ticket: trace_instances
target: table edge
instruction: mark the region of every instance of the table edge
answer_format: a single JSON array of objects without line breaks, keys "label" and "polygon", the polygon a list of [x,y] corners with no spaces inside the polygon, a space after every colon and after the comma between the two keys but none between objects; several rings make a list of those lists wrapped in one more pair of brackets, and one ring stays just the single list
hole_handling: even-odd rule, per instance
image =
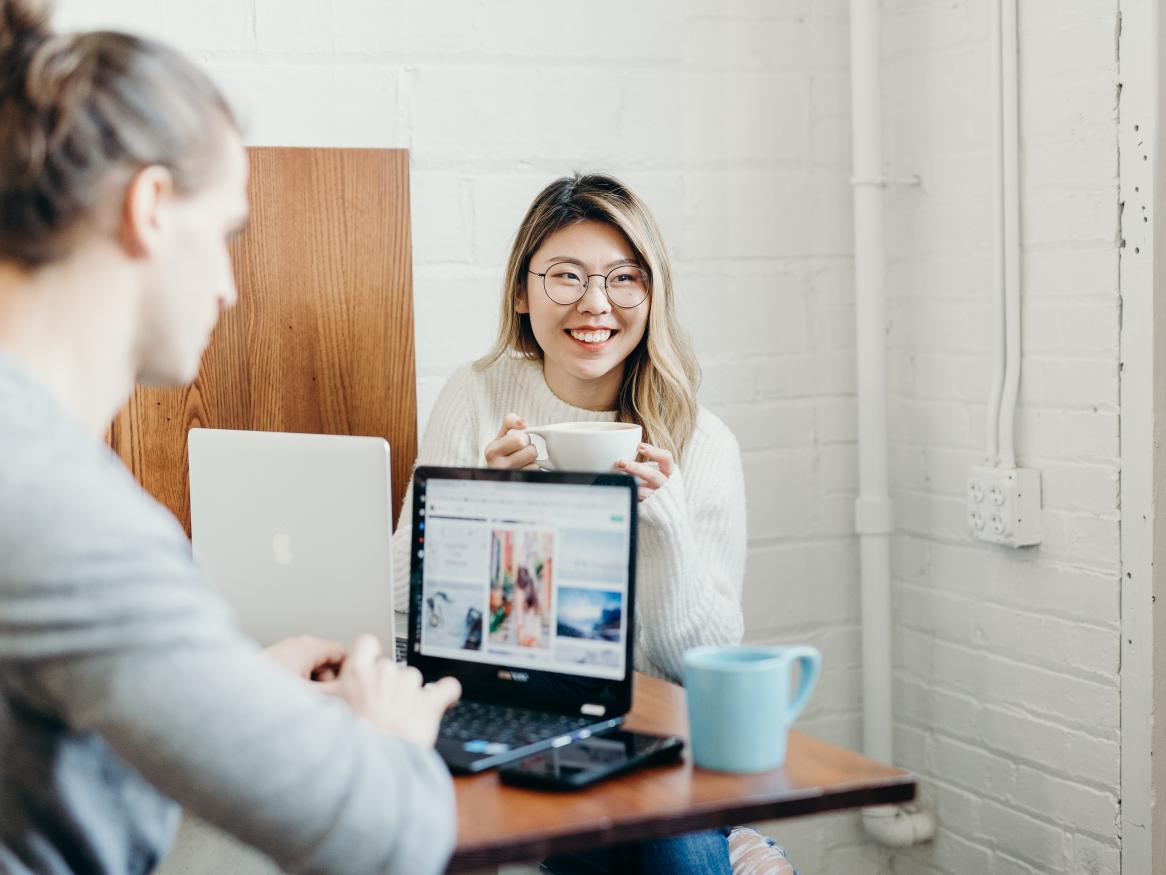
[{"label": "table edge", "polygon": [[649,840],[700,830],[870,806],[908,802],[915,798],[918,787],[917,777],[907,773],[886,778],[877,785],[827,792],[809,787],[803,795],[787,795],[779,799],[743,799],[740,804],[724,807],[719,801],[703,807],[696,806],[680,814],[653,815],[621,820],[616,824],[610,821],[596,821],[592,827],[566,835],[551,831],[504,843],[493,842],[459,847],[450,860],[448,871],[452,872],[486,866],[533,860],[555,853],[563,853],[594,848],[613,841],[603,841],[605,836],[618,830],[620,843]]}]

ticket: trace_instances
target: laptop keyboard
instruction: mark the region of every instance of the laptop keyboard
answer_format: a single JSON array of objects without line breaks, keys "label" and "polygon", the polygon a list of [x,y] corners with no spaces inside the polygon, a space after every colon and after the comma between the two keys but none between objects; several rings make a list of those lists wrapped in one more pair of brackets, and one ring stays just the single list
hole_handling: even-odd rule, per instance
[{"label": "laptop keyboard", "polygon": [[[482,741],[505,744],[511,748],[517,748],[574,732],[596,723],[595,717],[568,715],[503,705],[463,700],[449,709],[443,717],[439,730],[439,737],[459,742]],[[399,636],[395,641],[395,656],[398,663],[405,663],[407,654],[407,641]]]},{"label": "laptop keyboard", "polygon": [[439,731],[439,737],[462,742],[480,740],[502,743],[514,748],[573,732],[596,722],[593,717],[566,715],[508,706],[462,700],[454,706],[444,716]]}]

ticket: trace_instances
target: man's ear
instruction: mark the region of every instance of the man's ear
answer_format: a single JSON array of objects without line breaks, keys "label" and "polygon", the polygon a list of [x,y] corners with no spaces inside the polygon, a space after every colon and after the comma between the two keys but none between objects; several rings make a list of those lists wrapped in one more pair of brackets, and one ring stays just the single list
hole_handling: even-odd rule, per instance
[{"label": "man's ear", "polygon": [[152,165],[141,169],[131,178],[124,195],[119,232],[119,240],[131,257],[138,258],[146,257],[157,249],[164,221],[164,214],[174,189],[173,177],[167,168],[157,165]]}]

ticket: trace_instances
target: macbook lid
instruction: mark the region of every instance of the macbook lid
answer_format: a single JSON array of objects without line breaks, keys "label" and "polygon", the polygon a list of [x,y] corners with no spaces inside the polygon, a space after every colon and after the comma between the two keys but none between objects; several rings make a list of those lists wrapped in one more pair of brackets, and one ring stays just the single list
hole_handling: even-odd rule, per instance
[{"label": "macbook lid", "polygon": [[288,636],[307,634],[350,644],[357,633],[376,634],[388,654],[392,652],[393,633],[389,446],[382,438],[193,428],[188,435],[193,553],[215,587],[236,610],[243,630],[263,646]]}]

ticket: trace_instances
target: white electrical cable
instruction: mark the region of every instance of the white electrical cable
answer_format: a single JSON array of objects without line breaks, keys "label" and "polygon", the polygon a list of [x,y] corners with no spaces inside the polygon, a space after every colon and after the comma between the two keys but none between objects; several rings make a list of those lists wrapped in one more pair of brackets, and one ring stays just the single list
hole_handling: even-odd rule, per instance
[{"label": "white electrical cable", "polygon": [[1003,392],[1005,372],[1005,288],[1004,264],[1005,260],[1003,189],[1004,185],[1003,152],[1003,106],[1001,52],[1001,0],[991,0],[990,59],[991,102],[992,206],[993,219],[991,281],[992,307],[991,338],[992,370],[990,392],[986,413],[986,465],[997,466],[999,459],[1000,406]]},{"label": "white electrical cable", "polygon": [[1000,466],[1015,467],[1014,437],[1014,422],[1019,389],[1021,360],[1020,313],[1020,256],[1019,119],[1018,94],[1018,29],[1016,0],[1001,0],[1001,34],[1003,183],[1004,270],[1005,288],[1005,375],[1000,418]]}]

